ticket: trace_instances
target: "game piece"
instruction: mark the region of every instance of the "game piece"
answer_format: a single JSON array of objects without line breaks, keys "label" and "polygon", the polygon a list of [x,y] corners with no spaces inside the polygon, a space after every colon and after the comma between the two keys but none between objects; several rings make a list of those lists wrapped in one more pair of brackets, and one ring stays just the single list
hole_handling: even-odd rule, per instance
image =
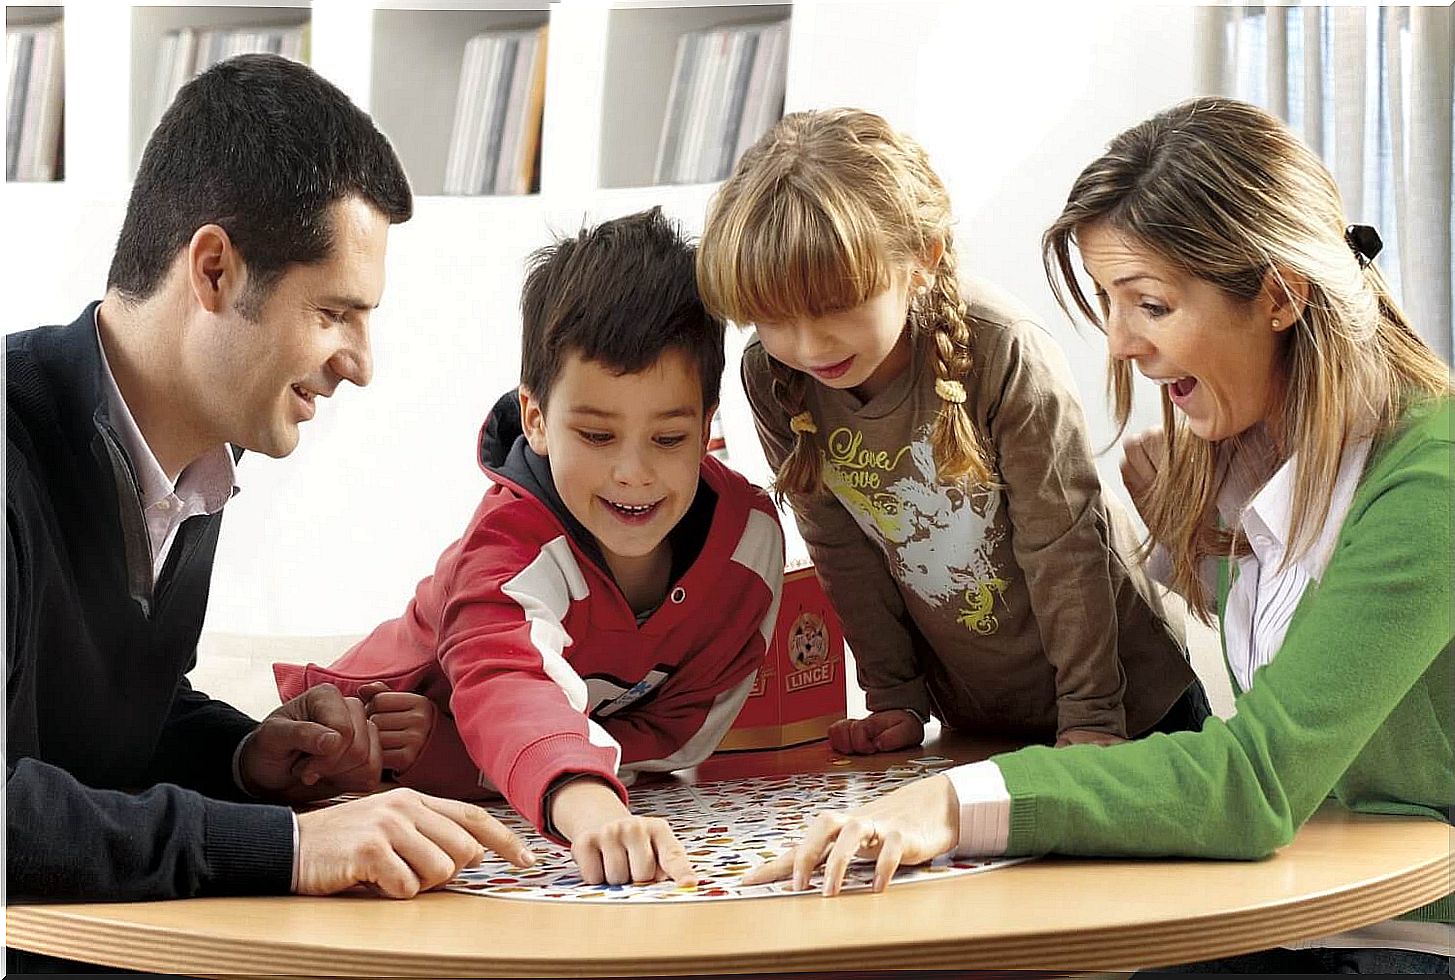
[{"label": "game piece", "polygon": [[908,760],[911,765],[925,769],[937,769],[953,767],[956,764],[954,760],[941,756],[932,755]]}]

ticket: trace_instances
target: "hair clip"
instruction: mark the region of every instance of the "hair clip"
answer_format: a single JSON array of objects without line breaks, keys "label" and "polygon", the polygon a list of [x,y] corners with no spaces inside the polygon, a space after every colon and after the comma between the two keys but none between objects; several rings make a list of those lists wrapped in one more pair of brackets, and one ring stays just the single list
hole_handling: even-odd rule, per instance
[{"label": "hair clip", "polygon": [[936,394],[944,401],[957,404],[963,404],[966,400],[966,394],[963,384],[957,381],[942,379],[937,379],[935,383]]},{"label": "hair clip", "polygon": [[1373,226],[1361,224],[1349,224],[1345,230],[1344,237],[1346,242],[1356,255],[1361,268],[1366,268],[1382,250],[1383,244],[1381,237]]},{"label": "hair clip", "polygon": [[803,434],[817,434],[818,428],[810,411],[802,411],[790,419],[790,428],[794,433]]}]

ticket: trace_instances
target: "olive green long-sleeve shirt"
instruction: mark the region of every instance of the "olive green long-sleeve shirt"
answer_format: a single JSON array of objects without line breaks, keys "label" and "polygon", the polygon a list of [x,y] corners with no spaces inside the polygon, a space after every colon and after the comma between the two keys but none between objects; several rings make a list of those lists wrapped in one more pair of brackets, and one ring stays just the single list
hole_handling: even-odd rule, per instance
[{"label": "olive green long-sleeve shirt", "polygon": [[[1167,622],[1159,596],[1134,559],[1135,533],[1119,506],[1103,493],[1086,435],[1084,418],[1062,352],[1022,305],[984,282],[969,281],[973,366],[965,379],[966,405],[988,453],[995,485],[962,489],[939,482],[929,439],[934,417],[944,404],[934,391],[935,374],[920,350],[910,368],[870,401],[810,381],[806,406],[815,419],[827,493],[794,501],[795,517],[823,583],[841,618],[871,711],[905,708],[935,715],[954,728],[1048,739],[1073,729],[1134,736],[1155,725],[1193,680],[1179,626]],[[775,471],[793,446],[788,411],[773,398],[766,351],[754,341],[743,356],[743,379],[766,456]]]}]

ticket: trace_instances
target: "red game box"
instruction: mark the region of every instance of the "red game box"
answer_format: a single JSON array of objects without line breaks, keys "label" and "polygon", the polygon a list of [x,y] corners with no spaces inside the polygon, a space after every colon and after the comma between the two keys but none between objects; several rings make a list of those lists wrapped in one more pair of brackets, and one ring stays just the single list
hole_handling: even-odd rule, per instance
[{"label": "red game box", "polygon": [[818,581],[812,566],[793,568],[786,572],[772,642],[755,684],[736,721],[719,746],[719,751],[741,751],[780,748],[825,739],[830,725],[846,716],[846,685],[842,627]]}]

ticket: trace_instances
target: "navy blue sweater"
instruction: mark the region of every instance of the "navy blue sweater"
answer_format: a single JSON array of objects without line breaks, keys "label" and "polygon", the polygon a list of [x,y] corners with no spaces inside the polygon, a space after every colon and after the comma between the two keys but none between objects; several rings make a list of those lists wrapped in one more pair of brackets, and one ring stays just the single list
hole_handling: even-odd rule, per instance
[{"label": "navy blue sweater", "polygon": [[11,334],[6,339],[6,440],[7,871],[10,900],[141,900],[209,894],[282,893],[290,888],[293,820],[287,808],[242,802],[230,769],[234,750],[256,721],[190,687],[188,679],[206,606],[221,514],[192,516],[178,531],[162,574],[153,588],[151,555],[134,468],[110,425],[92,304],[74,323]]}]

